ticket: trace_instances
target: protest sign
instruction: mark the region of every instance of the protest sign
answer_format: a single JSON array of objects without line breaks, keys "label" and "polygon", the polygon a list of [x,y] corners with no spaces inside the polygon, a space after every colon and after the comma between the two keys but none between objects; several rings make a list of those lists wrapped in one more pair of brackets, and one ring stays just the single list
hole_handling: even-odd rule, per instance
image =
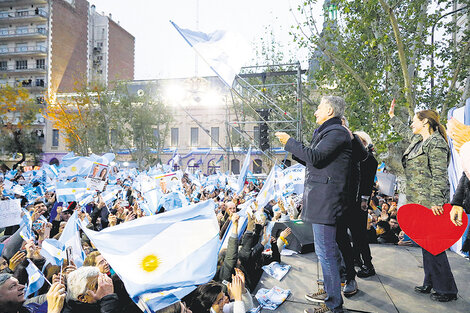
[{"label": "protest sign", "polygon": [[95,162],[94,162],[92,167],[90,171],[85,180],[87,184],[87,188],[90,190],[94,190],[103,191],[108,175],[108,165],[103,164]]},{"label": "protest sign", "polygon": [[393,196],[395,188],[396,176],[390,173],[380,172],[376,172],[378,183],[379,188],[379,192],[388,196]]},{"label": "protest sign", "polygon": [[19,199],[15,199],[13,200],[8,200],[0,201],[0,227],[5,227],[19,224],[21,220],[21,204],[20,206],[21,200]]}]

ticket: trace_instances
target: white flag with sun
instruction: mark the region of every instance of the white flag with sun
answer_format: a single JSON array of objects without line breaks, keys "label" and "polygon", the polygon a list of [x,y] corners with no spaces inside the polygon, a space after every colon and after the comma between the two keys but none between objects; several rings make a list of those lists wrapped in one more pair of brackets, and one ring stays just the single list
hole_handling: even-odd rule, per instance
[{"label": "white flag with sun", "polygon": [[160,292],[175,288],[204,284],[212,279],[216,271],[218,253],[220,245],[218,223],[214,212],[215,204],[211,200],[156,215],[145,217],[97,232],[92,231],[83,226],[82,228],[124,283],[129,294],[133,299],[147,292]]}]

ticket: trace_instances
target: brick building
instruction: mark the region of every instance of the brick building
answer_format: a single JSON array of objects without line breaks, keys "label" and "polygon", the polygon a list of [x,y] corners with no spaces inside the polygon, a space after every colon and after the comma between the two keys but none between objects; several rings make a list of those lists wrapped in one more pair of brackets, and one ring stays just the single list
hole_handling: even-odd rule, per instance
[{"label": "brick building", "polygon": [[[77,84],[94,80],[99,80],[106,84],[116,79],[134,80],[134,54],[135,38],[109,17],[96,12],[87,0],[0,0],[0,85],[17,85],[27,88],[32,96],[41,101],[45,95],[49,94],[74,92]],[[62,153],[55,153],[66,149],[57,129],[42,117],[38,117],[36,128],[45,136],[44,148],[44,160],[48,161]],[[101,59],[101,70],[96,61]],[[97,33],[105,33],[98,39]]]}]

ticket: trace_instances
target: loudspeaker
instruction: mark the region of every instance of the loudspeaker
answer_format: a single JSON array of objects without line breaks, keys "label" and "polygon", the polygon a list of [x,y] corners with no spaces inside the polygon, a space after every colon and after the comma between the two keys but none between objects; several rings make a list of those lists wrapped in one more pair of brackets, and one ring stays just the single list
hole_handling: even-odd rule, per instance
[{"label": "loudspeaker", "polygon": [[290,235],[286,238],[285,238],[288,243],[286,248],[297,252],[302,254],[314,251],[314,239],[312,225],[311,223],[305,223],[301,220],[294,220],[292,221],[280,222],[276,222],[272,230],[271,234],[277,238],[282,230],[283,231],[286,227],[290,227],[292,231]]}]

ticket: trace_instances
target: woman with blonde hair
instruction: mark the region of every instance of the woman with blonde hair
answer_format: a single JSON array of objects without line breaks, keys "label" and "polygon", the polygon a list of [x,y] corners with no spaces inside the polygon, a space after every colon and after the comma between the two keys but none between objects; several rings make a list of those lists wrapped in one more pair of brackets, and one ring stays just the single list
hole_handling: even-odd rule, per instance
[{"label": "woman with blonde hair", "polygon": [[[450,190],[447,170],[450,159],[450,150],[448,146],[446,131],[443,125],[439,121],[439,116],[434,110],[423,110],[416,113],[411,124],[411,130],[394,115],[395,100],[393,100],[389,111],[390,122],[394,129],[406,140],[410,143],[403,156],[402,161],[406,177],[406,197],[407,203],[415,203],[420,204],[431,209],[436,216],[443,213],[442,205],[449,202],[449,196]],[[433,288],[435,292],[431,294],[431,300],[446,302],[457,299],[457,287],[445,251],[435,256],[422,248],[423,257],[424,281],[423,286],[416,286],[415,291],[421,293],[430,293]]]}]

